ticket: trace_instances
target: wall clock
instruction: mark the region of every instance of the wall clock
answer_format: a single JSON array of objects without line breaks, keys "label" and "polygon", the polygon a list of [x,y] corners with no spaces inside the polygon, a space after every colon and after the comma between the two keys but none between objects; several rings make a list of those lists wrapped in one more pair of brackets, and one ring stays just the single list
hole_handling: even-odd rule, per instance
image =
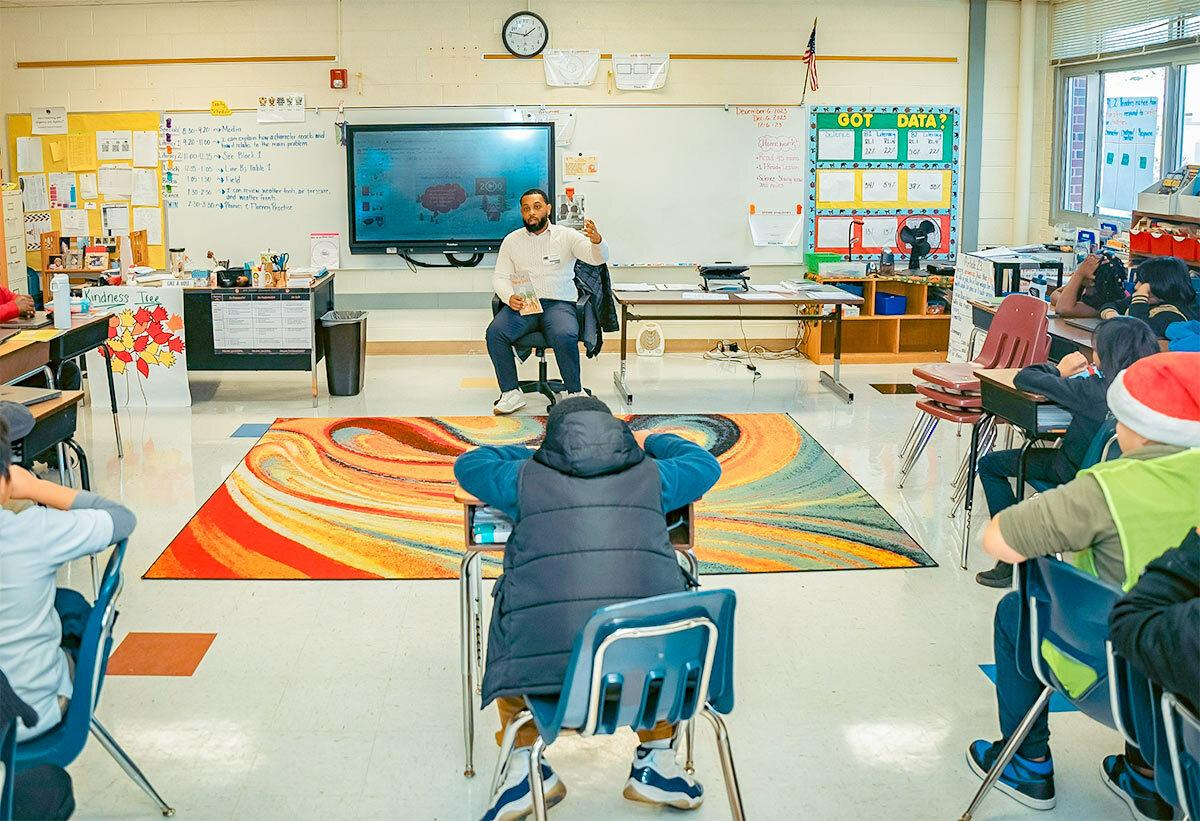
[{"label": "wall clock", "polygon": [[520,58],[529,58],[541,53],[548,43],[548,27],[543,18],[532,12],[522,11],[513,14],[506,20],[502,28],[502,38],[505,48],[513,55]]}]

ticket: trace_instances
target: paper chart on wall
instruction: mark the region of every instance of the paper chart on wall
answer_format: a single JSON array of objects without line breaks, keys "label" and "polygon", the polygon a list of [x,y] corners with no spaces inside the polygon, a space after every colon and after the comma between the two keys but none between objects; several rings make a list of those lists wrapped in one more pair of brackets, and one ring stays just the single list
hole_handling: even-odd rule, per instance
[{"label": "paper chart on wall", "polygon": [[817,174],[817,199],[824,202],[851,202],[855,200],[855,171],[845,171],[820,170]]},{"label": "paper chart on wall", "polygon": [[116,130],[112,131],[96,131],[97,160],[131,160],[133,153],[133,139],[131,130]]},{"label": "paper chart on wall", "polygon": [[41,137],[17,137],[16,142],[17,166],[18,173],[30,172],[35,173],[44,171],[43,148]]},{"label": "paper chart on wall", "polygon": [[920,160],[930,160],[939,161],[943,158],[944,142],[944,136],[942,130],[909,130],[907,134],[907,156],[909,161]]},{"label": "paper chart on wall", "polygon": [[53,209],[75,208],[77,203],[77,196],[75,174],[70,172],[57,172],[48,174],[50,204]]},{"label": "paper chart on wall", "polygon": [[852,217],[818,217],[816,221],[816,233],[815,250],[844,249],[848,246],[850,234],[852,227]]},{"label": "paper chart on wall", "polygon": [[154,131],[142,130],[133,132],[133,166],[138,167],[158,167],[158,134]]},{"label": "paper chart on wall", "polygon": [[896,202],[899,198],[899,178],[897,170],[867,170],[862,172],[862,202]]},{"label": "paper chart on wall", "polygon": [[162,224],[161,209],[157,207],[134,207],[133,212],[133,230],[145,230],[147,234],[147,245],[159,245],[163,244],[162,233]]},{"label": "paper chart on wall", "polygon": [[928,171],[909,170],[907,174],[907,198],[909,202],[934,203],[939,203],[944,199],[943,186],[944,172],[940,170]]},{"label": "paper chart on wall", "polygon": [[831,161],[854,160],[855,136],[853,130],[839,129],[821,129],[818,131],[817,156],[818,161]]},{"label": "paper chart on wall", "polygon": [[867,217],[863,218],[862,239],[862,248],[897,248],[897,220],[893,215],[884,217]]},{"label": "paper chart on wall", "polygon": [[49,213],[25,213],[24,219],[26,251],[35,251],[40,249],[40,240],[41,234],[51,230],[51,221]]},{"label": "paper chart on wall", "polygon": [[600,60],[600,53],[598,49],[545,49],[542,54],[545,78],[547,85],[558,87],[578,87],[589,86],[594,83]]},{"label": "paper chart on wall", "polygon": [[621,90],[651,90],[661,88],[665,83],[669,68],[669,53],[613,53],[612,62],[616,87]]},{"label": "paper chart on wall", "polygon": [[305,122],[305,94],[297,92],[284,94],[259,96],[258,100],[257,115],[257,123]]},{"label": "paper chart on wall", "polygon": [[83,199],[96,199],[98,196],[98,189],[97,174],[94,172],[79,173],[78,179],[79,181],[79,196]]},{"label": "paper chart on wall", "polygon": [[105,236],[128,236],[130,229],[130,211],[128,203],[116,203],[110,204],[106,203],[101,206],[101,213],[102,229]]},{"label": "paper chart on wall", "polygon": [[766,210],[750,214],[748,218],[752,240],[755,246],[799,246],[803,234],[803,221],[801,215],[794,210]]},{"label": "paper chart on wall", "polygon": [[135,168],[132,171],[132,186],[131,201],[134,206],[157,206],[159,202],[158,182],[155,169]]},{"label": "paper chart on wall", "polygon": [[875,161],[896,160],[898,156],[898,131],[894,129],[863,129],[862,134],[862,159],[868,161]]},{"label": "paper chart on wall", "polygon": [[22,192],[23,207],[26,212],[37,211],[48,211],[50,207],[46,176],[39,174],[23,175],[19,176]]},{"label": "paper chart on wall", "polygon": [[82,209],[66,209],[60,212],[60,235],[66,237],[78,237],[90,235],[88,212]]},{"label": "paper chart on wall", "polygon": [[88,171],[96,169],[98,165],[97,143],[90,133],[70,133],[67,137],[67,166],[69,171]]},{"label": "paper chart on wall", "polygon": [[35,135],[56,134],[65,134],[67,130],[67,115],[65,107],[49,107],[31,109],[31,133]]},{"label": "paper chart on wall", "polygon": [[593,181],[599,179],[599,171],[598,154],[592,153],[565,154],[563,158],[563,175],[564,181],[572,182]]},{"label": "paper chart on wall", "polygon": [[526,122],[553,122],[555,127],[555,145],[561,147],[570,145],[573,139],[577,120],[577,113],[575,108],[552,107],[541,107],[523,110],[522,116]]},{"label": "paper chart on wall", "polygon": [[98,185],[99,191],[105,198],[116,199],[128,199],[132,192],[132,168],[124,165],[118,166],[101,166],[98,172]]}]

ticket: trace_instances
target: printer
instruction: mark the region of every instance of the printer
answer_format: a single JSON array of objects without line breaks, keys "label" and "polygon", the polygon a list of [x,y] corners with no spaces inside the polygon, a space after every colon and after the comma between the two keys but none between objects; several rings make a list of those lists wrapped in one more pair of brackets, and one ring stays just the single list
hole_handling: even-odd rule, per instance
[{"label": "printer", "polygon": [[748,266],[734,265],[728,262],[720,262],[709,265],[698,265],[697,270],[701,279],[701,287],[704,291],[713,292],[750,291],[749,285]]}]

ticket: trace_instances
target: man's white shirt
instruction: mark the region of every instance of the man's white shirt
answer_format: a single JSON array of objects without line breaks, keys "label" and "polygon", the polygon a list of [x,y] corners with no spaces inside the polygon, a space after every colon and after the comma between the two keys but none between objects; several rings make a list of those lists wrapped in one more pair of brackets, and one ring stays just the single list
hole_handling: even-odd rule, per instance
[{"label": "man's white shirt", "polygon": [[502,242],[494,269],[493,284],[495,292],[505,304],[514,293],[512,274],[521,273],[529,276],[539,298],[561,300],[574,302],[578,296],[574,281],[574,264],[577,259],[596,266],[608,261],[609,253],[607,242],[595,244],[577,230],[551,223],[542,234],[534,234],[523,227],[510,233]]}]

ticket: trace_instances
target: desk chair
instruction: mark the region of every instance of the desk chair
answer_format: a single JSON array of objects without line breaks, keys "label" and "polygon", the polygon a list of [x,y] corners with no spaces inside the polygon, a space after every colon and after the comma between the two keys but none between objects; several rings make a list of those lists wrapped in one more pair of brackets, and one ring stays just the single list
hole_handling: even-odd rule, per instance
[{"label": "desk chair", "polygon": [[[566,392],[567,388],[561,379],[551,379],[548,374],[547,351],[552,348],[549,341],[541,331],[534,331],[524,335],[513,343],[514,350],[532,349],[538,360],[538,376],[536,380],[520,380],[518,386],[523,393],[539,393],[548,399],[549,407],[553,407],[558,400],[556,394]],[[500,312],[503,305],[498,296],[493,295],[491,304],[493,317]],[[585,388],[584,392],[591,396],[591,391]]]},{"label": "desk chair", "polygon": [[733,708],[733,622],[736,598],[732,590],[709,590],[668,594],[604,607],[595,611],[577,638],[567,669],[562,693],[555,696],[526,696],[527,707],[512,718],[505,729],[491,791],[503,782],[505,768],[519,728],[532,720],[540,733],[529,755],[530,780],[536,821],[546,821],[546,811],[541,767],[543,751],[565,730],[573,730],[584,736],[613,734],[618,728],[647,729],[664,720],[677,725],[700,713],[710,722],[716,735],[732,818],[744,821],[744,813],[727,731],[719,714],[728,714]]},{"label": "desk chair", "polygon": [[[1116,419],[1110,415],[1097,431],[1090,443],[1089,448],[1085,455],[1081,469],[1089,468],[1101,462],[1116,458],[1122,454],[1116,439]],[[1038,479],[1029,479],[1026,483],[1040,494],[1056,486]]]},{"label": "desk chair", "polygon": [[97,598],[87,619],[75,668],[75,687],[63,721],[49,732],[18,744],[16,751],[16,768],[23,770],[42,764],[51,764],[65,768],[73,762],[86,746],[89,730],[129,776],[158,806],[164,816],[172,816],[176,811],[164,801],[137,766],[116,742],[94,715],[105,676],[107,663],[112,647],[112,631],[117,615],[116,604],[123,586],[122,564],[128,542],[122,541],[116,545],[105,569]]},{"label": "desk chair", "polygon": [[1050,557],[1043,557],[1017,564],[1018,587],[1021,603],[1017,650],[1017,663],[1023,674],[1034,676],[1043,683],[1043,690],[1002,750],[960,820],[969,821],[1027,736],[1040,712],[1045,709],[1052,693],[1058,691],[1083,713],[1112,729],[1118,729],[1121,721],[1110,693],[1108,619],[1111,609],[1123,594],[1122,590],[1064,562]]},{"label": "desk chair", "polygon": [[1200,718],[1187,707],[1172,693],[1163,693],[1160,700],[1162,725],[1165,730],[1165,743],[1170,765],[1170,777],[1166,777],[1167,761],[1155,760],[1156,785],[1163,797],[1180,809],[1186,817],[1195,820],[1200,812]]}]

